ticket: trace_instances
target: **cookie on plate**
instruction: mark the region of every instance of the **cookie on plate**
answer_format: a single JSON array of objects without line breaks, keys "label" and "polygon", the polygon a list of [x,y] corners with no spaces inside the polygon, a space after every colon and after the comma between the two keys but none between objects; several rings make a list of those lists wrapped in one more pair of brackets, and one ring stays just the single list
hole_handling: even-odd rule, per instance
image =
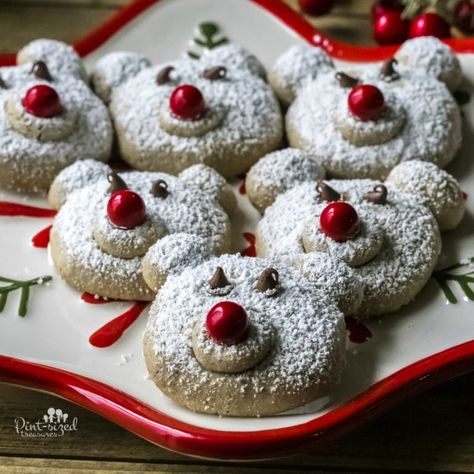
[{"label": "cookie on plate", "polygon": [[314,161],[302,151],[288,149],[267,155],[250,170],[247,176],[247,191],[250,199],[261,210],[266,209],[257,229],[257,255],[279,260],[306,272],[312,268],[312,252],[326,252],[350,266],[362,282],[364,293],[362,302],[355,315],[362,318],[393,312],[411,301],[427,282],[437,262],[441,247],[440,230],[450,230],[457,226],[463,217],[465,205],[458,181],[434,164],[416,160],[403,162],[395,167],[384,182],[369,179],[339,180],[324,180],[324,169],[314,167]]},{"label": "cookie on plate", "polygon": [[[312,270],[305,276],[289,266],[261,259],[229,255],[213,258],[169,277],[151,307],[144,337],[144,354],[148,370],[153,380],[162,392],[181,405],[198,412],[231,416],[258,416],[275,414],[310,402],[324,394],[329,384],[338,380],[345,358],[345,328],[343,314],[337,305],[349,306],[349,301],[356,308],[360,301],[361,287],[351,271],[344,263],[327,255],[314,252]],[[148,253],[154,254],[153,246]]]},{"label": "cookie on plate", "polygon": [[[50,203],[59,210],[54,220],[51,235],[51,253],[54,264],[61,277],[76,289],[104,297],[127,300],[151,300],[156,290],[163,284],[168,274],[178,270],[183,263],[178,259],[180,251],[198,259],[203,249],[212,254],[228,252],[231,239],[228,213],[235,207],[235,197],[224,179],[213,170],[203,165],[196,165],[187,169],[177,177],[157,172],[133,172],[115,173],[105,164],[90,160],[78,162],[62,171],[53,182],[49,194]],[[153,244],[161,249],[163,256],[159,273],[153,274],[153,291],[145,282],[142,270],[142,258]]]},{"label": "cookie on plate", "polygon": [[65,167],[80,159],[108,160],[111,149],[113,133],[107,109],[88,86],[87,77],[79,57],[71,47],[58,41],[44,39],[31,42],[18,53],[17,66],[0,68],[0,185],[14,190],[28,192],[47,191],[55,176]]},{"label": "cookie on plate", "polygon": [[199,60],[184,59],[153,65],[146,57],[133,53],[117,52],[109,54],[99,60],[92,74],[92,83],[96,91],[108,105],[114,122],[122,157],[134,168],[149,171],[160,171],[176,174],[192,165],[202,163],[215,169],[225,177],[231,177],[244,172],[262,156],[278,147],[282,140],[283,129],[280,108],[274,93],[264,79],[265,71],[257,59],[247,51],[234,45],[227,45],[205,52]]},{"label": "cookie on plate", "polygon": [[459,60],[449,47],[436,38],[425,37],[406,41],[392,59],[383,64],[335,64],[321,48],[305,46],[294,46],[278,58],[269,75],[270,82],[281,100],[289,105],[286,117],[286,128],[290,145],[308,151],[325,167],[328,174],[334,178],[361,178],[384,179],[397,164],[412,159],[422,160],[444,167],[453,159],[461,145],[461,121],[459,108],[451,92],[459,85],[462,75]]}]

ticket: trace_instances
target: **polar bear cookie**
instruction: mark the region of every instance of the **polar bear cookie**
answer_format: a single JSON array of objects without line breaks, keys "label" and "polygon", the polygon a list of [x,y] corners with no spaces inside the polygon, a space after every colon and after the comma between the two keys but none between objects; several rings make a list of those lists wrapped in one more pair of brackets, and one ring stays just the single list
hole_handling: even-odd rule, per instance
[{"label": "polar bear cookie", "polygon": [[19,191],[46,191],[55,177],[62,169],[78,160],[86,158],[107,161],[110,155],[113,133],[107,109],[87,85],[87,77],[79,58],[72,48],[61,42],[43,39],[30,43],[17,54],[17,66],[0,68],[0,185]]},{"label": "polar bear cookie", "polygon": [[92,75],[92,82],[96,91],[108,104],[118,137],[118,143],[122,157],[133,167],[141,170],[165,172],[175,174],[194,164],[202,163],[215,169],[224,177],[231,177],[244,172],[262,156],[280,145],[283,133],[282,120],[279,104],[272,91],[265,81],[263,67],[252,54],[234,45],[227,45],[205,52],[199,60],[183,59],[152,66],[148,59],[139,54],[120,52],[109,54],[99,60]]},{"label": "polar bear cookie", "polygon": [[[437,262],[441,247],[440,230],[449,230],[458,225],[464,214],[464,200],[458,183],[453,177],[433,164],[414,160],[399,164],[390,173],[385,182],[367,179],[355,180],[324,180],[322,175],[308,173],[305,179],[296,172],[288,173],[282,165],[282,155],[294,156],[295,150],[284,150],[276,158],[270,153],[251,169],[247,178],[254,184],[248,188],[250,199],[261,209],[271,202],[257,228],[257,255],[277,259],[304,271],[310,266],[313,252],[325,252],[349,265],[363,284],[363,300],[355,315],[362,318],[393,312],[411,301],[428,280]],[[294,165],[298,169],[308,166],[312,159],[300,152],[300,165]]]},{"label": "polar bear cookie", "polygon": [[[52,184],[49,194],[50,203],[59,210],[54,220],[51,235],[51,255],[57,271],[74,288],[104,297],[127,300],[150,300],[169,274],[180,270],[180,262],[175,255],[196,253],[196,260],[204,250],[210,254],[218,254],[228,251],[231,239],[229,218],[222,204],[230,213],[235,205],[232,192],[224,179],[213,170],[203,165],[196,165],[177,177],[157,172],[128,172],[117,174],[104,164],[89,159],[74,164],[62,171]],[[160,248],[163,256],[160,275],[155,275],[153,290],[145,283],[142,268],[142,259],[153,244]]]},{"label": "polar bear cookie", "polygon": [[456,89],[462,77],[459,60],[450,48],[434,37],[412,39],[403,44],[392,59],[383,64],[341,64],[336,66],[322,49],[306,46],[294,46],[278,58],[269,76],[270,82],[282,101],[290,105],[286,117],[286,128],[290,146],[310,151],[332,178],[361,178],[384,179],[399,162],[415,159],[431,162],[443,168],[453,159],[461,144],[461,121],[459,108],[448,88]]},{"label": "polar bear cookie", "polygon": [[[329,256],[315,252],[314,257],[318,260],[306,277],[289,266],[261,259],[229,255],[213,258],[193,268],[189,267],[181,273],[170,276],[160,291],[150,310],[144,338],[144,354],[149,373],[160,390],[176,402],[192,410],[204,413],[235,416],[252,416],[269,415],[288,410],[307,403],[324,394],[328,384],[337,380],[343,367],[345,346],[345,329],[343,315],[337,305],[337,294],[344,298],[352,298],[360,290],[348,267]],[[361,301],[356,297],[355,306]]]}]

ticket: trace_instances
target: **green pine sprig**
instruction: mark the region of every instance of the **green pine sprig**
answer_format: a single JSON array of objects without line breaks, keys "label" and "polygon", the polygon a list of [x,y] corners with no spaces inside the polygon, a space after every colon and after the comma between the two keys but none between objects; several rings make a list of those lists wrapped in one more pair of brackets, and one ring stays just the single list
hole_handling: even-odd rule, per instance
[{"label": "green pine sprig", "polygon": [[404,8],[402,14],[403,18],[412,19],[427,10],[435,11],[440,15],[444,17],[447,21],[451,22],[453,18],[455,9],[459,0],[400,0]]},{"label": "green pine sprig", "polygon": [[[196,35],[193,37],[192,42],[198,47],[202,49],[211,49],[228,43],[228,38],[220,35],[220,30],[217,24],[212,22],[205,22],[199,24],[196,31]],[[187,53],[190,58],[195,59],[199,59],[200,55],[193,51],[188,51]]]},{"label": "green pine sprig", "polygon": [[0,285],[0,313],[3,311],[6,305],[8,296],[10,293],[18,290],[21,291],[20,297],[20,301],[18,309],[18,316],[24,317],[27,313],[30,290],[32,286],[43,284],[52,280],[52,276],[44,276],[24,281],[16,280],[4,277],[0,277],[0,283],[6,283],[6,285]]},{"label": "green pine sprig", "polygon": [[[457,303],[458,300],[454,292],[448,282],[453,282],[459,285],[462,291],[469,300],[474,301],[474,292],[471,286],[474,282],[474,270],[473,266],[474,262],[474,256],[464,261],[450,266],[441,270],[433,272],[433,277],[440,286],[449,302],[453,304]],[[466,267],[470,269],[464,273],[454,273],[458,270]]]}]

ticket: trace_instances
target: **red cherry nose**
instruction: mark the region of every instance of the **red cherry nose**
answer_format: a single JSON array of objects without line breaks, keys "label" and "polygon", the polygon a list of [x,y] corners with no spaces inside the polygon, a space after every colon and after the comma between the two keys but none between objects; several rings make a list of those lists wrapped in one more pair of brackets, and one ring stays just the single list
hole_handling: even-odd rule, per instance
[{"label": "red cherry nose", "polygon": [[350,203],[340,201],[336,201],[327,205],[322,212],[320,218],[320,228],[324,234],[338,242],[343,242],[348,240],[356,234],[359,228],[359,219],[356,211]]},{"label": "red cherry nose", "polygon": [[224,301],[213,306],[208,313],[206,319],[206,328],[209,336],[219,344],[232,345],[242,340],[246,333],[248,328],[248,317],[243,307],[236,303],[228,301]]},{"label": "red cherry nose", "polygon": [[114,192],[109,199],[107,206],[107,214],[111,223],[117,227],[124,229],[132,229],[144,223],[146,219],[146,209],[143,199],[136,193],[127,189]]},{"label": "red cherry nose", "polygon": [[366,121],[379,119],[385,107],[385,101],[382,92],[375,86],[367,84],[362,84],[354,87],[349,94],[348,99],[348,105],[352,114],[361,120]]},{"label": "red cherry nose", "polygon": [[22,105],[29,114],[43,118],[49,118],[57,116],[61,114],[63,109],[59,96],[54,89],[47,85],[36,85],[29,89],[22,100]]},{"label": "red cherry nose", "polygon": [[203,114],[206,108],[206,104],[203,96],[200,90],[194,86],[190,85],[183,85],[176,88],[170,96],[169,104],[172,114],[181,119],[186,120],[196,119]]}]

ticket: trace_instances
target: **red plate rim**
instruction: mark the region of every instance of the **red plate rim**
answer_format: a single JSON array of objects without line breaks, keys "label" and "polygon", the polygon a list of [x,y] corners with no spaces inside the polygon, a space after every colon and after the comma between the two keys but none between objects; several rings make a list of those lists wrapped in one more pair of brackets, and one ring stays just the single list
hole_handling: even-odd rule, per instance
[{"label": "red plate rim", "polygon": [[474,370],[474,341],[469,341],[425,358],[402,369],[377,383],[354,398],[318,418],[302,424],[270,430],[230,432],[207,429],[181,422],[159,411],[112,387],[89,378],[59,369],[6,356],[0,355],[0,381],[49,392],[58,395],[106,418],[153,443],[179,453],[212,459],[235,460],[255,460],[281,457],[308,449],[311,445],[332,439],[366,422],[372,417],[414,395],[445,380]]},{"label": "red plate rim", "polygon": [[[310,445],[328,440],[358,426],[377,414],[421,391],[448,379],[474,370],[474,341],[469,341],[425,358],[406,367],[377,383],[356,397],[318,418],[302,424],[279,429],[248,432],[230,432],[206,429],[182,422],[156,410],[120,391],[98,381],[62,370],[0,354],[0,381],[49,392],[65,398],[106,418],[153,443],[174,451],[194,456],[216,459],[233,460],[247,460],[279,457],[307,449]],[[356,46],[326,37],[286,4],[279,0],[249,0],[266,10],[313,45],[320,46],[335,58],[351,61],[378,61],[392,56],[397,47]],[[159,0],[134,0],[120,10],[101,26],[74,43],[75,48],[81,56],[86,56],[104,43],[124,26]],[[447,40],[448,44],[458,53],[474,53],[474,38]],[[15,65],[16,54],[0,54],[0,66]]]},{"label": "red plate rim", "polygon": [[[331,38],[327,36],[312,25],[301,15],[281,0],[249,0],[267,11],[314,46],[319,46],[323,48],[332,56],[338,59],[350,61],[380,61],[392,56],[399,46],[363,46],[355,45]],[[86,56],[99,47],[132,20],[153,5],[159,2],[159,0],[134,0],[119,10],[101,25],[77,41],[72,45],[81,56]],[[445,40],[457,53],[474,53],[474,37]],[[1,53],[0,58],[0,66],[16,65],[16,53]]]}]

